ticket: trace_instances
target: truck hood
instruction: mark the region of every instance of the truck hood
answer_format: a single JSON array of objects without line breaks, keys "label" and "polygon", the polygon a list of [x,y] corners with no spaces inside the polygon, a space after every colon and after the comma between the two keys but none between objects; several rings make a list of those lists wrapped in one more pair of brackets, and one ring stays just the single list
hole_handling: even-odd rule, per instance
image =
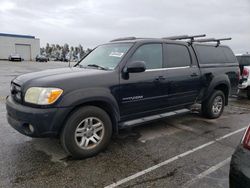
[{"label": "truck hood", "polygon": [[58,86],[65,82],[73,82],[70,84],[75,84],[76,79],[77,80],[82,80],[87,77],[90,77],[94,79],[100,78],[102,75],[106,75],[110,73],[110,71],[101,70],[95,69],[89,69],[74,67],[69,67],[67,68],[62,68],[52,69],[36,72],[24,74],[17,77],[12,81],[15,82],[15,83],[25,87],[28,86],[49,86],[53,87]]}]

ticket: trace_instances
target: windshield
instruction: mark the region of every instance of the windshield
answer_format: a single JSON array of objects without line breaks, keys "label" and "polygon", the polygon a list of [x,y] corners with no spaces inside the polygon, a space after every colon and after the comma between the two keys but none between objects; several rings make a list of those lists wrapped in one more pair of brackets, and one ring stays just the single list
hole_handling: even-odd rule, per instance
[{"label": "windshield", "polygon": [[89,68],[106,69],[108,70],[109,69],[113,70],[119,63],[123,57],[127,52],[133,44],[134,43],[119,43],[115,44],[107,44],[99,46],[94,50],[78,64],[81,67]]}]

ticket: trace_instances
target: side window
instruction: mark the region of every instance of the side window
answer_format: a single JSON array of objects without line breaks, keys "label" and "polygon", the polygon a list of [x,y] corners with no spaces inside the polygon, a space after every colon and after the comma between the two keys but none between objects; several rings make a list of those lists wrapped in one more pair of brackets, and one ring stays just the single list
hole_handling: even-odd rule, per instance
[{"label": "side window", "polygon": [[165,59],[167,68],[178,67],[190,66],[191,65],[191,61],[189,52],[187,48],[188,47],[182,46],[184,45],[172,44],[167,44],[167,46],[165,50]]},{"label": "side window", "polygon": [[130,62],[135,61],[144,61],[146,65],[146,69],[153,69],[162,68],[162,44],[146,44],[141,46],[135,51],[135,52],[132,56],[130,60]]},{"label": "side window", "polygon": [[207,64],[226,63],[232,63],[236,62],[236,59],[231,49],[227,47],[221,46],[218,47],[210,45],[199,45],[201,44],[197,45],[196,44],[195,48],[197,52],[201,64]]}]

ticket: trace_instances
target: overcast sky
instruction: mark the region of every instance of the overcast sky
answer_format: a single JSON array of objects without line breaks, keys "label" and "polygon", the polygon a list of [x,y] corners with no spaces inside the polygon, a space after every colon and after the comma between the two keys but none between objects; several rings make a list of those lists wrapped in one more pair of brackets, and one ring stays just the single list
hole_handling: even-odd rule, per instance
[{"label": "overcast sky", "polygon": [[201,34],[205,33],[210,37],[232,37],[234,40],[223,43],[230,45],[235,53],[250,52],[250,0],[176,0],[172,1],[168,0],[71,0],[63,0],[59,1],[47,0],[0,0],[0,33],[26,34],[33,35],[40,39],[42,47],[47,43],[54,43],[74,45],[82,44],[84,48],[93,47],[101,43],[104,43],[114,38],[128,36],[151,37],[161,37],[174,35],[193,34]]}]

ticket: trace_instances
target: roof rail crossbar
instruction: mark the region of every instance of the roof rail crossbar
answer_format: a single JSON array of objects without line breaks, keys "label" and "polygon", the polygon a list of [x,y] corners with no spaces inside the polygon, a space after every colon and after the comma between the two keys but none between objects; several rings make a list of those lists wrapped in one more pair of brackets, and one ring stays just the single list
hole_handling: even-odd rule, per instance
[{"label": "roof rail crossbar", "polygon": [[117,38],[110,41],[111,42],[119,41],[128,40],[135,40],[137,38],[135,37],[124,37],[122,38]]},{"label": "roof rail crossbar", "polygon": [[229,40],[233,39],[231,37],[229,38],[222,38],[218,39],[212,38],[202,39],[194,40],[194,42],[201,42],[199,43],[206,42],[217,42],[216,47],[218,47],[220,45],[221,41]]},{"label": "roof rail crossbar", "polygon": [[173,36],[169,37],[165,37],[162,39],[176,40],[190,39],[191,41],[189,42],[193,42],[194,40],[194,38],[204,37],[207,35],[205,34],[202,34],[198,35],[190,35],[192,36],[187,35]]},{"label": "roof rail crossbar", "polygon": [[163,39],[177,40],[180,40],[185,39],[189,36],[187,35],[181,35],[177,36],[173,36],[167,37],[163,37]]}]

